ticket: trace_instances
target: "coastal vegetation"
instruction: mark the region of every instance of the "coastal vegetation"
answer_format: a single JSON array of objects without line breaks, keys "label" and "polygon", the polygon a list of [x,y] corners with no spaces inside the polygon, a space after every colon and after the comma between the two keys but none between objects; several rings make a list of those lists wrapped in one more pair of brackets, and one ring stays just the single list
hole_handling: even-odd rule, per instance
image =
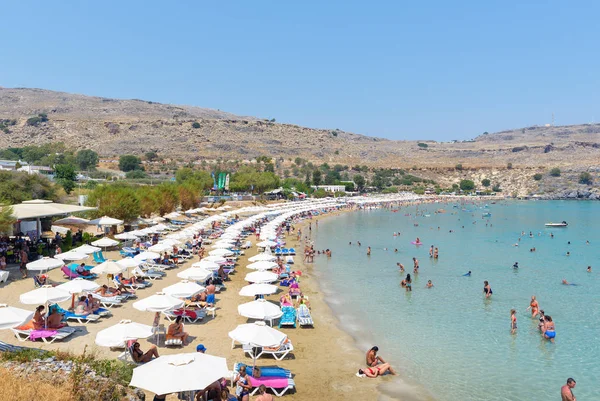
[{"label": "coastal vegetation", "polygon": [[550,176],[557,177],[559,177],[561,174],[561,170],[558,168],[552,168],[549,172]]}]

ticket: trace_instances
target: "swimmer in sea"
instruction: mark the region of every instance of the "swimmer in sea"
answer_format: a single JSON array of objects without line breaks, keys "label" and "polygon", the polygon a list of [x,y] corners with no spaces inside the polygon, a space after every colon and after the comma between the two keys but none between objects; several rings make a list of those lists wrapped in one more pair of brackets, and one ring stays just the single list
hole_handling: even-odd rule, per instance
[{"label": "swimmer in sea", "polygon": [[515,334],[516,330],[517,330],[517,324],[516,311],[515,309],[511,309],[511,334]]},{"label": "swimmer in sea", "polygon": [[400,269],[400,273],[401,272],[403,273],[405,270],[404,266],[400,263],[398,261],[397,265]]},{"label": "swimmer in sea", "polygon": [[367,249],[367,256],[370,256],[371,252],[371,249],[370,245]]},{"label": "swimmer in sea", "polygon": [[357,241],[358,246],[361,246],[361,242],[359,241]]},{"label": "swimmer in sea", "polygon": [[413,259],[414,268],[413,270],[415,274],[418,274],[419,266],[419,262],[414,256]]},{"label": "swimmer in sea", "polygon": [[587,272],[590,273],[592,272],[592,270],[591,266],[588,266],[587,268]]},{"label": "swimmer in sea", "polygon": [[570,252],[568,250],[566,253],[566,256],[570,256]]},{"label": "swimmer in sea", "polygon": [[349,245],[352,245],[352,242],[350,240]]},{"label": "swimmer in sea", "polygon": [[434,249],[434,253],[433,255],[434,259],[438,259],[439,253],[439,251],[437,247]]},{"label": "swimmer in sea", "polygon": [[398,249],[394,249],[394,252],[397,253],[398,251]]},{"label": "swimmer in sea", "polygon": [[432,258],[433,256],[434,247],[432,244],[429,250],[429,257]]},{"label": "swimmer in sea", "polygon": [[519,268],[518,263],[519,262],[515,262],[513,266],[513,269],[518,269]]},{"label": "swimmer in sea", "polygon": [[554,237],[553,233],[550,233],[550,237],[553,238],[554,238]]},{"label": "swimmer in sea", "polygon": [[406,281],[406,290],[407,292],[411,292],[412,290],[412,282],[410,274],[407,274],[405,281]]},{"label": "swimmer in sea", "polygon": [[434,287],[434,286],[431,280],[428,280],[427,285],[426,283],[426,288],[430,288]]},{"label": "swimmer in sea", "polygon": [[539,314],[539,305],[537,301],[535,296],[532,296],[531,299],[530,305],[527,309],[527,310],[531,309],[531,317],[533,318]]},{"label": "swimmer in sea", "polygon": [[545,315],[545,323],[544,328],[543,337],[550,340],[550,341],[554,343],[554,340],[556,336],[555,327],[555,325],[553,321],[551,316],[547,315],[546,317]]},{"label": "swimmer in sea", "polygon": [[484,287],[483,291],[485,295],[486,298],[490,298],[493,293],[493,292],[490,285],[488,281],[484,281]]},{"label": "swimmer in sea", "polygon": [[466,272],[468,273],[463,274],[464,277],[470,277],[472,272],[470,271]]}]

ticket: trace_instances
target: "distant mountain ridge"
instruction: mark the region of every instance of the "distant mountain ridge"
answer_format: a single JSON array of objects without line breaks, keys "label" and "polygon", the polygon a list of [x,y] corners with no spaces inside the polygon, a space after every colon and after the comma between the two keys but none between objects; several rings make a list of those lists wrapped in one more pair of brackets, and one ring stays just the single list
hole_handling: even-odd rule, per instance
[{"label": "distant mountain ridge", "polygon": [[[253,117],[238,116],[228,112],[191,106],[172,105],[140,100],[123,100],[89,96],[38,89],[0,88],[0,119],[16,119],[17,124],[8,128],[8,133],[0,131],[0,138],[6,147],[61,141],[76,149],[89,148],[109,157],[124,154],[142,154],[151,150],[157,151],[161,156],[186,160],[211,159],[245,160],[263,155],[286,159],[302,157],[315,162],[339,163],[348,165],[363,164],[376,166],[405,168],[413,166],[432,168],[453,168],[458,162],[467,167],[505,167],[509,162],[515,166],[540,167],[549,165],[582,166],[599,163],[600,157],[600,124],[589,124],[555,127],[531,127],[477,136],[476,140],[453,143],[440,143],[432,141],[398,141],[366,136],[333,129],[314,129],[291,124],[281,124]],[[27,119],[40,113],[47,113],[48,121],[32,126],[27,124]]]}]

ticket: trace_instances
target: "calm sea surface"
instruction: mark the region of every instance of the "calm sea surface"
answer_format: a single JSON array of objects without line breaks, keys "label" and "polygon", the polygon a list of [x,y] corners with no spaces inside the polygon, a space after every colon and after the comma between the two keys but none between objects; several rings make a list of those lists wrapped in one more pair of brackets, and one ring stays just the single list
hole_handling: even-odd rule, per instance
[{"label": "calm sea surface", "polygon": [[[351,212],[334,218],[324,218],[317,227],[313,222],[312,236],[318,249],[332,248],[333,257],[317,256],[314,262],[328,300],[346,328],[364,349],[374,344],[379,346],[381,356],[390,360],[401,371],[401,378],[391,388],[398,392],[417,393],[414,399],[459,400],[560,400],[560,388],[569,376],[578,380],[574,392],[579,400],[600,400],[600,306],[600,202],[539,201],[490,204],[465,204],[455,208],[452,203],[419,206],[419,211],[430,216],[417,216],[417,207],[402,208],[395,213],[387,209]],[[554,319],[557,332],[556,343],[542,339],[537,329],[537,323],[526,310],[532,295],[536,295],[542,309]],[[409,294],[398,284],[407,272],[413,276],[413,291]],[[510,335],[510,308],[517,309],[518,326],[517,335]],[[493,290],[492,300],[485,300],[482,293],[484,280],[488,280]],[[546,222],[564,220],[570,224],[567,228],[544,228]],[[440,255],[438,260],[429,259],[430,245],[438,246]],[[412,256],[420,261],[420,273],[414,277]],[[419,236],[424,245],[419,247],[410,244]],[[396,261],[405,265],[406,273],[400,274]],[[578,286],[561,285],[563,278]],[[425,288],[428,279],[433,281],[434,288]],[[371,257],[366,255],[367,245],[372,247]],[[515,262],[520,262],[518,271],[511,268]],[[461,276],[471,269],[472,277]],[[482,218],[482,214],[489,211],[491,217]],[[592,273],[585,272],[588,265],[592,266]],[[445,209],[446,213],[434,213],[439,209]]]}]

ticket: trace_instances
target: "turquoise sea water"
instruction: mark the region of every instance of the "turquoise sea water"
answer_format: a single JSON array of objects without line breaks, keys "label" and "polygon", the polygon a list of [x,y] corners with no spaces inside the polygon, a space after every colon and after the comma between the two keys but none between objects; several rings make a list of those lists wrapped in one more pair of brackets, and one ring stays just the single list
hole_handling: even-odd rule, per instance
[{"label": "turquoise sea water", "polygon": [[[316,270],[331,305],[345,327],[365,350],[374,344],[379,346],[381,355],[400,369],[401,377],[390,389],[415,394],[411,399],[462,400],[560,400],[560,388],[569,376],[578,380],[574,392],[579,400],[600,400],[600,348],[598,341],[600,334],[600,203],[554,201],[549,202],[502,202],[484,207],[484,203],[453,208],[451,204],[423,205],[430,217],[415,217],[416,207],[401,208],[396,214],[386,209],[354,212],[331,218],[325,218],[311,231],[317,249],[332,249],[333,257],[316,256]],[[557,336],[554,344],[542,339],[537,329],[538,319],[532,319],[526,310],[532,295],[537,295],[540,306],[556,323]],[[409,294],[398,284],[407,272],[413,276],[413,291]],[[510,308],[517,309],[518,326],[517,335],[510,335]],[[484,279],[489,281],[494,293],[491,300],[485,300],[482,292]],[[546,222],[569,221],[568,228],[544,228]],[[440,260],[429,259],[429,245],[439,246]],[[420,273],[414,277],[412,256],[420,260]],[[419,247],[409,243],[419,236],[424,245]],[[405,265],[406,273],[400,274],[396,261]],[[579,286],[561,285],[562,278]],[[428,279],[433,281],[435,288],[425,288]],[[515,246],[523,230],[527,234],[521,238],[519,248]],[[493,215],[482,220],[482,213],[487,211]],[[366,255],[367,246],[373,247],[371,257]],[[512,265],[518,261],[521,268],[513,270]],[[443,207],[448,213],[434,214]],[[471,269],[472,277],[461,277]],[[592,266],[592,273],[585,272],[588,265]]]}]

